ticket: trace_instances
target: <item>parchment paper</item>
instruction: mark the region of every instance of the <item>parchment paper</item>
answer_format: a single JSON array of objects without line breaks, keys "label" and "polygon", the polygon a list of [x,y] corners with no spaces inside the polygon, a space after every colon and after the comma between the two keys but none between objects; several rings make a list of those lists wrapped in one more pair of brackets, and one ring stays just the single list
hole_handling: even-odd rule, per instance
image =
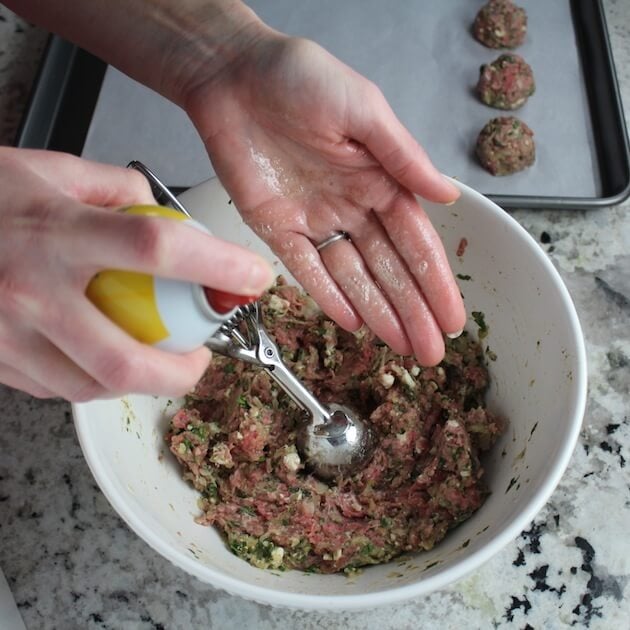
[{"label": "parchment paper", "polygon": [[[528,40],[516,50],[533,68],[538,90],[523,108],[514,112],[534,130],[537,147],[536,165],[521,173],[499,178],[490,176],[477,163],[473,151],[478,132],[491,117],[508,114],[481,104],[473,93],[481,64],[494,60],[501,52],[485,48],[472,37],[470,28],[482,0],[251,0],[247,3],[270,25],[286,33],[312,38],[379,86],[397,115],[424,147],[440,169],[486,194],[573,196],[598,197],[602,193],[585,87],[573,25],[569,0],[518,0],[529,15]],[[85,157],[122,165],[134,158],[144,161],[170,186],[190,186],[210,177],[214,172],[195,129],[181,110],[112,68],[108,68],[83,152]]]}]

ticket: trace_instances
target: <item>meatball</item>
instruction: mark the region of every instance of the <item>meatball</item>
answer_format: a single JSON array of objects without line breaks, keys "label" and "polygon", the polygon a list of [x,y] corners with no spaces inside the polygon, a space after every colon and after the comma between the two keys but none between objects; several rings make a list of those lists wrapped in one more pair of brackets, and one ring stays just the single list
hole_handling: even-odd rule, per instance
[{"label": "meatball", "polygon": [[524,9],[515,5],[509,0],[489,0],[489,2],[481,8],[476,17],[473,26],[473,34],[478,41],[489,48],[514,48],[522,44],[525,38],[527,29],[527,16]]},{"label": "meatball", "polygon": [[532,70],[528,63],[520,56],[512,53],[499,56],[493,63],[481,65],[479,80],[477,86],[477,92],[482,102],[492,107],[507,110],[513,110],[522,106],[535,91],[535,83]]},{"label": "meatball", "polygon": [[486,124],[479,134],[476,145],[476,153],[481,165],[493,175],[508,175],[520,171],[533,164],[535,160],[535,145],[532,130],[523,122],[517,118],[511,117],[498,117],[491,120]]}]

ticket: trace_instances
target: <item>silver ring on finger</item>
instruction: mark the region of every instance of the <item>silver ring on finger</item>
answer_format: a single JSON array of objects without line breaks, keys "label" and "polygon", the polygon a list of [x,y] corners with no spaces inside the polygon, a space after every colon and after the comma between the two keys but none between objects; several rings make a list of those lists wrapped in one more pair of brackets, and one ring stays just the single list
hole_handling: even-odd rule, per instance
[{"label": "silver ring on finger", "polygon": [[323,249],[340,240],[344,240],[351,241],[350,235],[344,231],[336,231],[329,237],[320,243],[315,246],[317,250],[321,252]]}]

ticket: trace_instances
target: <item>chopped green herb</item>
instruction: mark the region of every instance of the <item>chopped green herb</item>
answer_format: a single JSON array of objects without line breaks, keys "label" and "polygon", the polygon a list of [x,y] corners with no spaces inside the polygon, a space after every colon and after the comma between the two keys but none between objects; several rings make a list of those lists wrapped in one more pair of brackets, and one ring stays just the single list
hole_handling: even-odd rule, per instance
[{"label": "chopped green herb", "polygon": [[470,275],[466,274],[458,274],[460,273],[456,274],[456,277],[461,280],[468,281],[472,279],[472,278]]},{"label": "chopped green herb", "polygon": [[231,550],[235,555],[240,556],[244,555],[248,550],[247,544],[245,541],[237,540],[232,540],[229,544]]},{"label": "chopped green herb", "polygon": [[217,483],[212,482],[207,485],[203,492],[204,496],[212,501],[216,501],[219,495]]},{"label": "chopped green herb", "polygon": [[272,553],[275,548],[275,546],[271,541],[267,540],[260,540],[256,543],[255,552],[259,559],[269,560],[271,559]]},{"label": "chopped green herb", "polygon": [[208,425],[204,423],[196,426],[189,426],[188,430],[194,435],[201,439],[204,442],[208,437],[210,430]]},{"label": "chopped green herb", "polygon": [[479,311],[472,311],[471,315],[473,319],[477,325],[479,329],[478,334],[480,340],[486,337],[488,333],[488,327],[485,320],[485,316],[483,312]]}]

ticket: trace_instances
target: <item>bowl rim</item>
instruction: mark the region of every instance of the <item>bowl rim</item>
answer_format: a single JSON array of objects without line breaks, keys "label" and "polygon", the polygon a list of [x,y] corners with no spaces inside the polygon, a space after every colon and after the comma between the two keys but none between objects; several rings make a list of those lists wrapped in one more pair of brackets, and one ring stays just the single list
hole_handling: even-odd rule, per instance
[{"label": "bowl rim", "polygon": [[171,563],[213,587],[244,598],[268,605],[304,610],[333,611],[357,611],[404,602],[450,585],[477,569],[517,537],[544,507],[566,471],[578,439],[586,407],[587,389],[587,364],[585,342],[576,309],[565,283],[551,261],[530,234],[514,218],[485,196],[457,180],[449,178],[460,190],[463,198],[467,197],[507,226],[529,245],[533,254],[542,265],[559,294],[568,318],[569,330],[575,350],[575,363],[572,367],[573,373],[569,429],[553,463],[539,489],[512,519],[503,526],[498,534],[456,564],[410,584],[397,586],[367,593],[344,595],[314,595],[289,592],[243,582],[199,563],[164,541],[149,528],[110,483],[99,456],[98,445],[89,438],[88,403],[72,403],[72,410],[76,432],[86,461],[99,487],[117,513],[140,538]]}]

